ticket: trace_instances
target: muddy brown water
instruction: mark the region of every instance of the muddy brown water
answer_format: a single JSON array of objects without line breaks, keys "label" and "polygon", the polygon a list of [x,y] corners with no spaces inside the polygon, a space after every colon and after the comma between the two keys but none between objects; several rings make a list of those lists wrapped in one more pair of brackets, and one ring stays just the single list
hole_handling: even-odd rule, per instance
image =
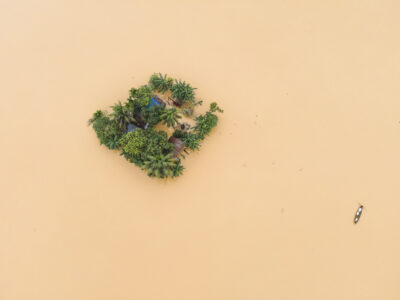
[{"label": "muddy brown water", "polygon": [[[192,299],[400,299],[399,179],[400,159],[400,7],[398,2],[384,1],[31,1],[0,1],[0,96],[1,159],[0,236],[0,300],[29,299]],[[125,99],[130,88],[144,83],[155,70],[192,83],[205,104],[216,100],[225,110],[218,127],[205,141],[200,152],[191,154],[184,162],[185,176],[173,181],[152,180],[116,153],[99,146],[94,133],[85,123],[95,110]],[[353,224],[354,214],[361,203],[364,210],[358,225]]]}]

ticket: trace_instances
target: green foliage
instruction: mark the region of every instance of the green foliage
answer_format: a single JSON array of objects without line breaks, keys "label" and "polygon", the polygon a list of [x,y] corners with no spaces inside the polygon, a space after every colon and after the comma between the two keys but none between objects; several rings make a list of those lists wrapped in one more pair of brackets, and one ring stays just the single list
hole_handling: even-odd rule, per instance
[{"label": "green foliage", "polygon": [[128,106],[123,105],[120,101],[118,103],[111,107],[113,111],[111,114],[112,119],[115,123],[118,128],[122,131],[126,130],[126,127],[128,123],[136,123],[132,109]]},{"label": "green foliage", "polygon": [[130,97],[134,99],[147,98],[149,98],[149,100],[152,96],[152,88],[147,85],[143,85],[138,88],[139,89],[133,88],[130,91]]},{"label": "green foliage", "polygon": [[185,136],[185,134],[182,130],[176,129],[173,133],[173,137],[181,139]]},{"label": "green foliage", "polygon": [[201,106],[203,104],[203,100],[195,100],[192,102],[193,106]]},{"label": "green foliage", "polygon": [[147,174],[151,177],[164,178],[178,176],[184,170],[180,168],[178,164],[178,159],[172,157],[172,154],[164,155],[160,154],[154,156],[149,154],[144,161],[142,169],[147,170]]},{"label": "green foliage", "polygon": [[214,102],[210,104],[210,110],[203,115],[201,115],[195,118],[196,122],[196,124],[193,130],[201,139],[204,139],[205,135],[208,135],[213,128],[217,125],[218,121],[218,116],[213,113],[214,112],[218,111],[219,112],[223,112],[223,110],[222,109],[218,107],[217,103]]},{"label": "green foliage", "polygon": [[129,132],[122,137],[119,142],[120,146],[121,146],[125,153],[129,154],[133,157],[140,156],[140,155],[145,148],[146,144],[147,138],[145,135],[144,130],[138,129],[137,130],[130,132]]},{"label": "green foliage", "polygon": [[148,126],[150,127],[154,127],[157,124],[162,120],[161,117],[165,110],[165,107],[156,105],[154,105],[147,109],[147,108],[144,109],[142,115],[143,120],[149,124]]},{"label": "green foliage", "polygon": [[173,79],[169,77],[167,77],[167,74],[163,75],[160,73],[156,74],[153,74],[150,78],[149,83],[150,87],[154,90],[157,90],[163,93],[172,88],[173,84]]},{"label": "green foliage", "polygon": [[146,130],[138,129],[132,132],[127,133],[120,139],[119,143],[125,155],[124,156],[130,161],[140,166],[142,166],[147,157],[149,156],[165,155],[172,152],[174,148],[173,144],[168,142],[168,137],[166,132],[161,131],[157,131],[153,128],[147,128]]},{"label": "green foliage", "polygon": [[178,80],[180,81],[175,80],[175,84],[173,85],[171,89],[173,97],[175,98],[177,102],[181,105],[187,101],[192,102],[194,101],[195,94],[194,90],[197,89],[190,86],[191,85],[184,81]]},{"label": "green foliage", "polygon": [[107,141],[105,145],[110,149],[118,149],[119,147],[119,143],[120,137],[117,135],[115,135],[115,136],[111,138]]},{"label": "green foliage", "polygon": [[150,101],[152,97],[152,88],[147,85],[143,85],[137,89],[133,88],[130,91],[130,97],[128,98],[129,106],[132,106],[132,109],[136,112],[137,112],[146,107],[150,104]]},{"label": "green foliage", "polygon": [[181,175],[182,175],[184,169],[185,169],[183,165],[182,165],[180,160],[178,160],[178,161],[174,167],[172,169],[172,177],[177,177]]},{"label": "green foliage", "polygon": [[94,113],[92,118],[87,122],[92,126],[95,131],[100,143],[111,149],[115,149],[116,148],[112,141],[118,140],[122,134],[119,129],[117,124],[104,112],[99,110]]},{"label": "green foliage", "polygon": [[90,120],[89,118],[88,124],[89,126],[93,124],[97,120],[104,117],[106,114],[106,113],[100,110],[97,110],[93,115],[93,116]]},{"label": "green foliage", "polygon": [[[210,132],[218,123],[218,117],[212,112],[224,112],[218,107],[217,103],[213,102],[210,106],[210,110],[203,115],[196,117],[196,124],[191,132],[183,133],[182,141],[184,142],[186,147],[192,150],[197,150],[201,147],[201,142]],[[180,132],[177,132],[177,136],[181,134]]]},{"label": "green foliage", "polygon": [[208,135],[212,129],[213,128],[217,125],[218,121],[218,117],[214,114],[207,112],[206,114],[196,117],[196,124],[193,129],[201,138],[202,139],[204,139],[205,135]]},{"label": "green foliage", "polygon": [[162,113],[160,117],[163,123],[164,124],[165,124],[169,127],[175,127],[176,124],[179,124],[179,120],[181,117],[178,112],[176,108],[168,108],[170,109],[165,109],[163,113]]},{"label": "green foliage", "polygon": [[[112,108],[111,114],[100,110],[96,111],[88,122],[88,125],[92,126],[101,144],[110,149],[118,149],[125,158],[146,170],[149,176],[163,178],[180,176],[184,169],[179,159],[173,157],[174,144],[169,142],[167,133],[163,131],[157,131],[153,127],[161,121],[169,127],[178,127],[181,116],[176,108],[166,108],[162,106],[155,105],[148,108],[153,94],[153,90],[164,92],[171,89],[174,98],[181,108],[182,112],[187,116],[192,116],[195,106],[203,104],[201,100],[195,100],[194,88],[182,80],[173,83],[173,79],[159,73],[151,76],[148,84],[130,90],[128,99],[125,103],[117,102]],[[179,127],[173,132],[173,136],[182,140],[186,148],[183,152],[188,153],[187,149],[195,150],[199,149],[202,141],[218,123],[218,118],[215,112],[224,112],[214,101],[206,113],[195,118],[196,124],[193,128],[187,127],[183,130]],[[148,123],[148,127],[144,129],[140,128],[126,134],[126,129],[129,122],[141,127]],[[181,152],[180,158],[186,158]]]},{"label": "green foliage", "polygon": [[211,113],[216,112],[224,113],[223,112],[223,111],[218,105],[216,102],[212,102],[210,105],[210,109],[209,110]]},{"label": "green foliage", "polygon": [[187,132],[189,133],[186,133],[182,139],[182,140],[185,144],[185,148],[186,147],[192,150],[199,150],[201,143],[202,138],[197,134]]}]

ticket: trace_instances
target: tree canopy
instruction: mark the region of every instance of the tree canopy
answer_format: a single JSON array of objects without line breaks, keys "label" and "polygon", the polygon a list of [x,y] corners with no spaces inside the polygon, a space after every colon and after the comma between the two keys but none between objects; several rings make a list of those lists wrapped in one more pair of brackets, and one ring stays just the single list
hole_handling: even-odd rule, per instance
[{"label": "tree canopy", "polygon": [[[205,114],[193,117],[195,107],[202,104],[202,100],[196,100],[193,86],[183,81],[174,80],[160,73],[151,75],[148,85],[143,85],[138,88],[132,88],[126,101],[119,101],[112,106],[110,115],[105,111],[97,110],[89,120],[88,125],[92,126],[100,142],[108,148],[119,150],[126,159],[145,170],[150,177],[166,178],[180,176],[184,169],[180,159],[186,157],[177,151],[174,143],[169,141],[169,135],[164,131],[157,131],[155,125],[162,123],[175,129],[172,136],[182,140],[183,144],[187,149],[198,150],[203,140],[218,123],[216,112],[223,112],[215,102],[211,103],[210,108]],[[178,107],[166,107],[161,98],[158,98],[157,102],[150,105],[152,97],[158,96],[155,92],[164,94],[168,91],[172,92],[165,97],[172,95],[174,99],[173,104]],[[187,117],[194,118],[196,124],[192,128],[188,127],[183,132],[179,126],[182,112]]]},{"label": "tree canopy", "polygon": [[175,82],[171,89],[173,97],[175,98],[180,105],[184,104],[187,101],[191,102],[194,101],[195,97],[195,92],[193,91],[197,88],[194,88],[189,84],[184,81],[179,80],[175,80]]},{"label": "tree canopy", "polygon": [[146,160],[148,156],[166,155],[172,152],[174,148],[173,144],[168,141],[168,137],[166,132],[162,131],[157,131],[153,128],[149,128],[145,130],[139,129],[132,132],[127,133],[120,139],[119,143],[123,151],[127,156],[130,161],[142,167],[144,161]]}]

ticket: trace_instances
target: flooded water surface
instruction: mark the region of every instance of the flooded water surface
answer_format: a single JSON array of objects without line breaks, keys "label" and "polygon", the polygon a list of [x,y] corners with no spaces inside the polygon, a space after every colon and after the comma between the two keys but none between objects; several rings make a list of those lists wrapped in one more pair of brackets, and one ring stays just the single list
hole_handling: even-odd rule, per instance
[{"label": "flooded water surface", "polygon": [[[392,1],[26,1],[0,1],[0,122],[1,134],[0,259],[0,300],[88,299],[216,299],[400,299],[399,179],[400,161],[400,5]],[[205,106],[216,100],[224,110],[217,128],[206,139],[199,152],[190,154],[184,161],[186,169],[182,178],[164,181],[148,178],[145,173],[99,143],[87,121],[96,109],[106,109],[116,101],[126,99],[129,89],[145,83],[153,72],[161,72],[191,82]],[[360,204],[364,209],[357,225],[353,221]]]}]

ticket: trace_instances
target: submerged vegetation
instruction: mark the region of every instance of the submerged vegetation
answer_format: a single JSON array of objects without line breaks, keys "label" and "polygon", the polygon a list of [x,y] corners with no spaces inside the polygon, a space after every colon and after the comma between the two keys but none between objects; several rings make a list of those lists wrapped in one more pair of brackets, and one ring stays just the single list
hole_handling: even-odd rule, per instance
[{"label": "submerged vegetation", "polygon": [[173,96],[176,100],[179,106],[180,105],[181,105],[188,101],[189,102],[194,102],[195,94],[194,90],[197,89],[192,87],[184,81],[179,80],[175,80],[175,84],[171,87],[172,94]]},{"label": "submerged vegetation", "polygon": [[[195,107],[201,105],[203,101],[195,99],[195,88],[184,81],[176,80],[160,73],[151,75],[148,85],[143,85],[138,88],[132,88],[129,92],[129,96],[125,102],[118,101],[115,105],[111,106],[112,111],[109,115],[106,111],[97,110],[88,122],[93,128],[101,144],[112,150],[120,150],[122,156],[147,172],[148,176],[160,178],[176,177],[181,175],[184,169],[181,159],[185,157],[181,152],[188,153],[188,150],[199,150],[202,142],[205,138],[218,123],[217,111],[222,114],[223,110],[215,102],[211,103],[208,112],[195,116]],[[182,115],[194,122],[193,127],[185,122],[181,123]],[[172,134],[157,129],[159,124],[168,130],[172,130]]]},{"label": "submerged vegetation", "polygon": [[179,125],[179,119],[182,118],[179,114],[176,108],[171,108],[164,110],[160,117],[163,123],[164,124],[165,124],[169,127],[175,127],[178,123]]},{"label": "submerged vegetation", "polygon": [[160,73],[156,74],[153,74],[150,79],[149,82],[150,88],[151,86],[153,90],[156,90],[162,93],[164,93],[172,88],[173,84],[173,80],[171,77],[167,77],[167,74],[163,75]]}]

